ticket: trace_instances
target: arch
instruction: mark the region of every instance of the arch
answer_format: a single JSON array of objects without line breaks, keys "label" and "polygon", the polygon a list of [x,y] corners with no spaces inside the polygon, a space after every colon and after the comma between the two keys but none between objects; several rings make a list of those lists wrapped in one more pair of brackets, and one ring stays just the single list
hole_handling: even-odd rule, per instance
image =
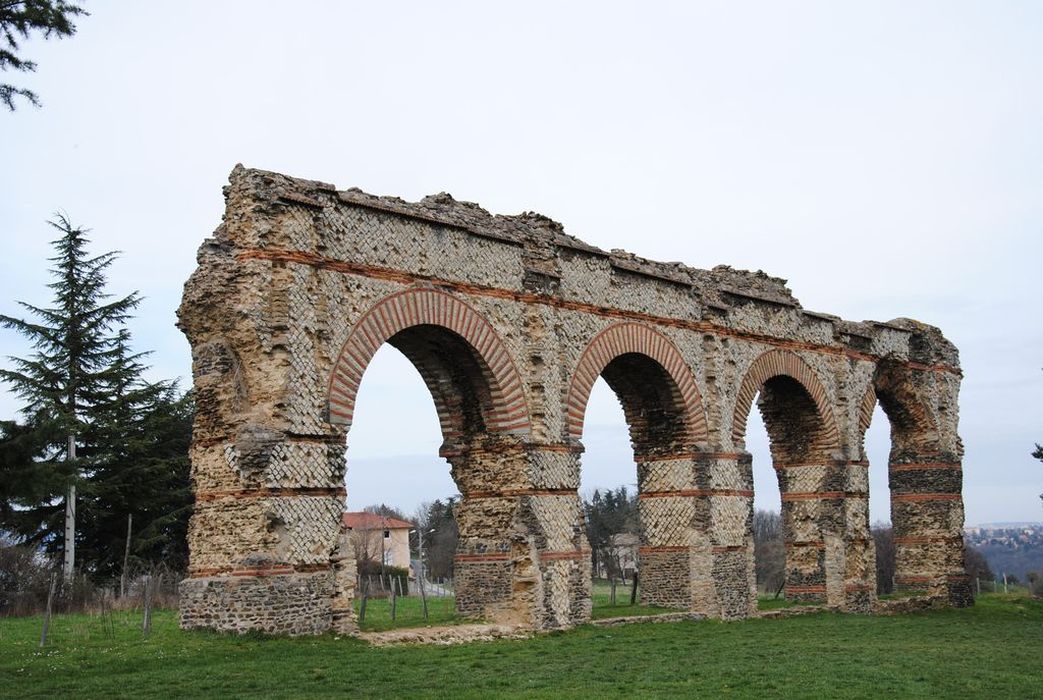
[{"label": "arch", "polygon": [[[408,289],[384,298],[362,316],[345,341],[332,369],[328,386],[329,422],[350,427],[358,390],[363,373],[377,350],[383,343],[422,326],[441,328],[442,346],[452,346],[457,355],[470,354],[476,370],[483,374],[488,388],[483,415],[488,431],[524,434],[530,431],[530,419],[520,376],[501,338],[489,322],[471,306],[443,291],[432,289]],[[413,342],[416,351],[404,351],[417,367],[433,394],[444,432],[449,432],[452,420],[451,397],[443,390],[435,390],[439,378],[433,371],[434,363],[424,359],[434,352]]]},{"label": "arch", "polygon": [[936,422],[923,393],[924,388],[922,378],[916,376],[917,372],[901,362],[885,359],[878,364],[870,389],[891,423],[892,441],[891,462],[914,460],[938,451],[938,432]]},{"label": "arch", "polygon": [[733,420],[732,437],[733,445],[743,444],[748,419],[754,398],[768,380],[781,376],[789,377],[801,385],[815,403],[822,422],[823,432],[820,438],[824,449],[831,450],[839,449],[839,438],[835,417],[826,392],[819,378],[807,363],[794,353],[783,350],[771,350],[762,354],[752,363],[745,376],[737,397]]},{"label": "arch", "polygon": [[937,432],[935,422],[923,399],[917,393],[903,373],[885,363],[881,363],[878,367],[875,376],[863,395],[858,407],[858,440],[865,440],[866,433],[873,421],[873,413],[878,402],[891,424],[896,437],[908,439],[914,436],[926,441]]},{"label": "arch", "polygon": [[583,351],[572,378],[566,401],[568,437],[579,440],[582,436],[586,406],[594,383],[610,363],[626,355],[640,355],[655,361],[672,381],[684,410],[685,437],[693,443],[708,441],[707,423],[700,393],[691,371],[677,347],[666,336],[645,325],[629,322],[624,322],[610,326],[596,335]]},{"label": "arch", "polygon": [[858,440],[863,443],[866,432],[870,426],[877,401],[876,391],[871,383],[865,392],[859,405],[858,422]]}]

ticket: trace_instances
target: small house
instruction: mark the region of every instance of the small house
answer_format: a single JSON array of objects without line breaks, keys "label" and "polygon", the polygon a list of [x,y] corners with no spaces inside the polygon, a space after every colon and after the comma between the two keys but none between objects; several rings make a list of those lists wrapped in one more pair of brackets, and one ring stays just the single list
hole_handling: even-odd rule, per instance
[{"label": "small house", "polygon": [[344,529],[353,533],[352,540],[358,559],[379,562],[383,561],[384,565],[410,569],[409,531],[414,528],[414,524],[397,518],[368,512],[344,512],[342,520]]}]

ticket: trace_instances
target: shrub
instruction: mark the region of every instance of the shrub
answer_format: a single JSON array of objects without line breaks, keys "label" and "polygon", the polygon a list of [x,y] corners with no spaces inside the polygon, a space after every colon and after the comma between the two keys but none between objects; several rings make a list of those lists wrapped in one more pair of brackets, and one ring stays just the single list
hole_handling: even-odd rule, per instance
[{"label": "shrub", "polygon": [[17,616],[33,614],[44,607],[47,598],[51,574],[54,570],[50,562],[45,559],[32,549],[24,546],[0,546],[0,616]]},{"label": "shrub", "polygon": [[[409,570],[403,567],[387,566],[382,567],[380,563],[372,560],[366,560],[358,564],[358,574],[361,580],[365,577],[371,577],[374,583],[369,589],[368,593],[369,597],[378,597],[386,593],[387,586],[393,585],[388,581],[397,579],[396,591],[400,589],[403,595],[408,595]],[[384,574],[384,590],[376,581]]]}]

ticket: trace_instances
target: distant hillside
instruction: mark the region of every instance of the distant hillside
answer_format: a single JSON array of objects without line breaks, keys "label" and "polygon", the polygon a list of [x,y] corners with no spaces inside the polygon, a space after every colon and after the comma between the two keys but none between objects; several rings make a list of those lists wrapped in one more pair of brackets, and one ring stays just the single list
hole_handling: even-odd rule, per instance
[{"label": "distant hillside", "polygon": [[1031,570],[1043,574],[1043,525],[1036,523],[996,523],[965,528],[965,537],[968,542],[984,555],[994,573],[998,577],[1005,573],[1009,576],[1014,575],[1023,583]]},{"label": "distant hillside", "polygon": [[1038,572],[1043,576],[1043,549],[1023,550],[1011,550],[999,545],[988,545],[976,547],[985,557],[991,569],[998,578],[1004,573],[1016,576],[1020,582],[1025,582],[1028,572],[1033,571]]}]

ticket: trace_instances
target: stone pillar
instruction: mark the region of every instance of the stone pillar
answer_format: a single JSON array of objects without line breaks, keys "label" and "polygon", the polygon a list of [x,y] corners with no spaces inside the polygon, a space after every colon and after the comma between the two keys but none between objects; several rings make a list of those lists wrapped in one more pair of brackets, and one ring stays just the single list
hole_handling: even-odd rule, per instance
[{"label": "stone pillar", "polygon": [[234,438],[209,444],[197,437],[191,451],[197,504],[189,526],[190,563],[188,576],[181,585],[180,618],[183,628],[204,627],[241,633],[252,629],[269,633],[316,634],[330,629],[335,579],[330,557],[337,545],[343,506],[343,442],[334,437],[330,442],[303,440],[256,426],[242,426]]},{"label": "stone pillar", "polygon": [[524,497],[523,508],[525,525],[530,537],[534,560],[539,563],[541,603],[537,615],[539,625],[545,628],[562,628],[589,621],[591,617],[591,552],[586,533],[582,502],[578,494],[581,446],[574,443],[561,444],[530,444],[526,446],[526,459],[532,491]]},{"label": "stone pillar", "polygon": [[332,559],[333,571],[333,587],[331,603],[331,627],[334,632],[347,635],[355,635],[359,630],[357,616],[354,609],[357,575],[356,555],[348,533],[342,530],[338,538],[337,549]]},{"label": "stone pillar", "polygon": [[843,504],[844,559],[843,578],[843,597],[842,608],[847,611],[865,613],[871,611],[876,601],[876,574],[875,549],[870,529],[868,461],[858,460],[837,465],[846,474],[844,490],[846,495]]},{"label": "stone pillar", "polygon": [[897,589],[920,591],[938,597],[955,606],[971,605],[974,601],[964,567],[962,476],[962,443],[958,434],[958,398],[961,376],[957,350],[935,328],[906,319],[898,319],[891,323],[911,332],[909,362],[880,362],[874,378],[874,391],[891,423],[892,446],[889,463],[892,521],[895,549],[895,584]]},{"label": "stone pillar", "polygon": [[964,569],[963,534],[962,467],[955,455],[930,455],[914,456],[908,454],[889,464],[889,479],[891,491],[892,523],[895,548],[895,589],[919,591],[943,597],[952,605],[963,606],[973,604],[971,588]]},{"label": "stone pillar", "polygon": [[680,454],[638,456],[638,483],[642,538],[640,550],[640,578],[641,600],[645,604],[689,610],[709,614],[716,609],[712,571],[714,547],[711,534],[711,511],[715,499],[723,499],[718,508],[730,502],[733,506],[736,496],[733,489],[714,487],[713,459],[705,453],[694,449]]},{"label": "stone pillar", "polygon": [[524,460],[519,444],[506,441],[476,440],[470,444],[457,447],[443,447],[442,454],[451,464],[453,478],[461,492],[462,497],[455,514],[460,536],[454,561],[454,580],[457,611],[464,615],[499,622],[527,622],[531,616],[530,603],[516,596],[515,578],[519,573],[526,583],[518,581],[517,592],[531,587],[534,577],[524,536],[516,525],[520,514],[520,492],[526,490]]},{"label": "stone pillar", "polygon": [[[753,501],[752,456],[747,452],[710,455],[707,470],[709,477],[709,530],[711,534],[709,550],[700,549],[695,556],[701,570],[708,563],[710,582],[705,581],[705,574],[699,574],[693,587],[696,603],[695,610],[722,619],[740,619],[756,613],[757,603],[752,524],[754,508]],[[712,590],[712,597],[707,595],[707,589]]]},{"label": "stone pillar", "polygon": [[486,435],[464,448],[446,454],[453,467],[453,474],[463,496],[456,516],[461,535],[454,564],[458,612],[496,622],[528,625],[538,628],[566,627],[590,619],[590,554],[585,535],[581,502],[577,494],[579,468],[577,450],[572,446],[525,444],[515,437]]},{"label": "stone pillar", "polygon": [[847,471],[845,461],[821,464],[775,464],[781,493],[783,529],[786,549],[786,577],[785,590],[787,599],[820,602],[836,607],[843,607],[845,599],[846,553]]}]

